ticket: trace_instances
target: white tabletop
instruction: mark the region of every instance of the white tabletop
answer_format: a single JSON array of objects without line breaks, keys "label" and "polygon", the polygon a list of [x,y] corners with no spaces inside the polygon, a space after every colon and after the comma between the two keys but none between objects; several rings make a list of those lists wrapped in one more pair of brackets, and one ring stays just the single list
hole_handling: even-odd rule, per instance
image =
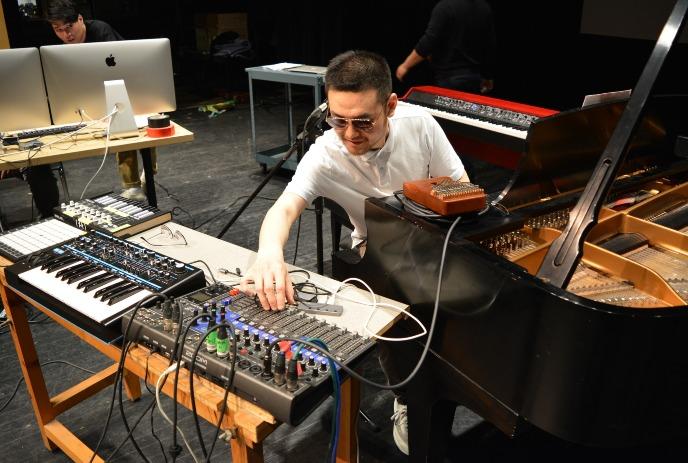
[{"label": "white tabletop", "polygon": [[[222,273],[220,268],[235,272],[237,268],[243,273],[252,266],[257,253],[175,223],[169,222],[165,225],[173,232],[179,231],[188,244],[184,245],[183,239],[169,238],[161,233],[159,226],[134,236],[129,240],[145,247],[153,249],[157,252],[195,266],[203,270],[208,280],[212,280],[209,270],[217,281],[230,285],[238,284],[239,278],[233,275]],[[344,306],[342,316],[319,315],[315,316],[341,328],[345,328],[365,336],[370,336],[364,331],[364,326],[373,308],[368,304],[372,302],[370,292],[351,287],[342,290],[334,303]],[[378,335],[384,333],[400,315],[399,311],[383,307],[377,309],[368,326],[369,331]],[[340,286],[340,282],[310,271],[310,282],[333,292]],[[408,306],[395,301],[377,296],[377,301],[406,310]],[[304,281],[300,273],[293,276],[293,281]],[[201,260],[206,263],[209,269],[201,263],[195,262]],[[320,297],[319,302],[325,302],[324,297]],[[299,268],[290,265],[290,270]],[[150,243],[144,242],[143,237]],[[331,296],[328,302],[332,303]],[[148,243],[159,244],[155,246]]]}]

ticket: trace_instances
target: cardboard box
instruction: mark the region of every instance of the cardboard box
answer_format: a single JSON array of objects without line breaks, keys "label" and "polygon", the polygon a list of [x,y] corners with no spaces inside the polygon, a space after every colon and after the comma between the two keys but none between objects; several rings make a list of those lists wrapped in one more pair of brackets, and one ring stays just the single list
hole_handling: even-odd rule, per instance
[{"label": "cardboard box", "polygon": [[247,17],[246,13],[208,13],[206,14],[197,14],[195,18],[196,46],[199,51],[209,51],[210,45],[213,39],[223,32],[232,31],[236,32],[241,38],[248,39]]}]

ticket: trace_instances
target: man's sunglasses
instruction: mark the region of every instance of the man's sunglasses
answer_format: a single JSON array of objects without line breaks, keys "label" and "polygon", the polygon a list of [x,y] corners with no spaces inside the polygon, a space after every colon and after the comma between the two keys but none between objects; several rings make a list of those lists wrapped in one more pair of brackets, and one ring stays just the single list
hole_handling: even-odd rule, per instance
[{"label": "man's sunglasses", "polygon": [[330,114],[328,109],[328,115],[325,120],[332,128],[337,129],[345,129],[350,122],[354,129],[361,131],[369,131],[373,129],[377,121],[369,118],[351,118],[335,117]]}]

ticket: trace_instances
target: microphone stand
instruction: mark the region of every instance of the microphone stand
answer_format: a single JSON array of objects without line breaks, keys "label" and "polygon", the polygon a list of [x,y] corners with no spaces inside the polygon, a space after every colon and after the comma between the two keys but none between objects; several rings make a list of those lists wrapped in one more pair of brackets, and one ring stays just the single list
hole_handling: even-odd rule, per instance
[{"label": "microphone stand", "polygon": [[275,164],[255,190],[247,199],[229,221],[218,234],[215,238],[222,238],[228,230],[253,200],[281,167],[291,156],[295,152],[305,139],[307,134],[306,134],[305,130],[298,134],[288,151],[284,153],[283,157]]}]

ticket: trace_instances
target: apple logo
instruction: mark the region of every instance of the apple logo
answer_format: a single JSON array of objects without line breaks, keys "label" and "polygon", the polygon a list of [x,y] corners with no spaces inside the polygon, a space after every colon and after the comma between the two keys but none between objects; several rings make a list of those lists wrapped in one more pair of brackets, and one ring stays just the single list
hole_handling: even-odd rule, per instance
[{"label": "apple logo", "polygon": [[111,53],[105,60],[106,65],[110,67],[112,67],[116,65],[115,59],[113,55]]}]

